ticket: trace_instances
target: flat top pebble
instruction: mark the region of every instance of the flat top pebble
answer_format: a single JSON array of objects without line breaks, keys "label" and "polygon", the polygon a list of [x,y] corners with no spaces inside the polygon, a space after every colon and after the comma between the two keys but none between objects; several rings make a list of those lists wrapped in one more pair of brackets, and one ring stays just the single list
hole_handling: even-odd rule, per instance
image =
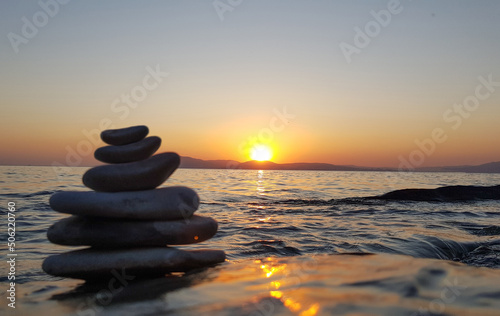
[{"label": "flat top pebble", "polygon": [[139,141],[143,139],[148,135],[149,131],[148,127],[144,125],[137,125],[139,126],[134,126],[118,129],[114,129],[106,130],[101,133],[101,139],[106,143],[110,145],[117,145],[115,146],[130,144]]}]

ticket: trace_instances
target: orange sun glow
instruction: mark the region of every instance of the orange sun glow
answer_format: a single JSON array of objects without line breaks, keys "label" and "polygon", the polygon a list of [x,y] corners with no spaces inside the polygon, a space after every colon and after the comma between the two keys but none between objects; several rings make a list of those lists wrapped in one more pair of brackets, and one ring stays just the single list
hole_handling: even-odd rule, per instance
[{"label": "orange sun glow", "polygon": [[272,158],[273,154],[271,149],[269,146],[261,144],[256,144],[258,145],[253,146],[250,152],[250,157],[252,160],[261,161],[268,161]]}]

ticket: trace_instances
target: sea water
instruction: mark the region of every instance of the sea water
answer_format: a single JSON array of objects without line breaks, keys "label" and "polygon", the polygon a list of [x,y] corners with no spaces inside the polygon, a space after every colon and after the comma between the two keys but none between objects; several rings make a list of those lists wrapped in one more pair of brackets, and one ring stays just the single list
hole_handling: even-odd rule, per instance
[{"label": "sea water", "polygon": [[[500,201],[430,202],[390,201],[374,200],[365,198],[398,189],[413,188],[434,188],[450,185],[480,185],[487,186],[500,184],[500,174],[370,172],[303,171],[178,169],[162,186],[181,185],[193,188],[200,195],[201,203],[197,214],[212,217],[219,222],[218,232],[212,239],[196,245],[179,247],[185,249],[218,248],[226,252],[228,261],[233,263],[270,258],[308,257],[329,254],[352,253],[399,254],[418,258],[441,259],[458,262],[477,267],[500,268]],[[53,193],[64,190],[88,190],[81,182],[82,175],[89,168],[74,168],[61,174],[50,167],[1,166],[0,171],[2,217],[2,247],[7,253],[7,204],[14,201],[16,207],[16,250],[17,254],[16,283],[23,288],[24,295],[36,297],[29,284],[45,282],[48,287],[38,291],[70,290],[74,283],[47,275],[40,269],[44,257],[73,249],[49,243],[46,237],[47,228],[67,214],[53,212],[47,202]],[[1,272],[0,281],[7,282],[6,272]]]}]

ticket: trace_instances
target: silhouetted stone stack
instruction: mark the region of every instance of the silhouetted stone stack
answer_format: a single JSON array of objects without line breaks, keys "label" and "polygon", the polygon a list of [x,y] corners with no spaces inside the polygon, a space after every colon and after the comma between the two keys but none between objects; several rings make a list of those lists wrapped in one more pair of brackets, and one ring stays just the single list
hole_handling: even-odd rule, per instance
[{"label": "silhouetted stone stack", "polygon": [[135,126],[126,128],[101,132],[101,139],[110,145],[96,149],[95,158],[109,164],[92,168],[83,175],[83,183],[93,191],[58,192],[50,198],[50,206],[56,211],[74,215],[57,222],[49,228],[47,235],[51,242],[62,245],[75,246],[91,246],[88,248],[51,256],[45,259],[42,268],[48,274],[59,276],[84,279],[93,279],[121,273],[125,268],[127,275],[142,276],[162,275],[172,272],[181,272],[225,261],[225,252],[217,250],[198,250],[190,251],[167,247],[167,245],[183,245],[201,242],[211,238],[217,232],[217,222],[211,218],[193,215],[199,205],[198,195],[190,188],[178,186],[156,189],[179,167],[180,159],[176,153],[163,153],[152,156],[160,148],[161,138],[153,136],[145,138],[150,130],[145,126]]}]

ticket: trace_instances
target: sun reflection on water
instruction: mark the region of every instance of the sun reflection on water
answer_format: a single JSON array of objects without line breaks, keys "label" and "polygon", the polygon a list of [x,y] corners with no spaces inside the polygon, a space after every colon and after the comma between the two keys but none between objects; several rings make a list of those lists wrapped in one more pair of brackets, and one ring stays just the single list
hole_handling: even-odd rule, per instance
[{"label": "sun reflection on water", "polygon": [[258,197],[259,196],[265,196],[265,190],[264,175],[264,171],[262,170],[258,170],[257,176],[258,180],[256,181],[257,185],[257,189],[256,187]]},{"label": "sun reflection on water", "polygon": [[280,266],[274,267],[270,267],[269,265],[263,264],[259,267],[265,272],[267,278],[271,277],[274,273],[285,270],[286,266],[286,264],[284,264]]},{"label": "sun reflection on water", "polygon": [[265,218],[259,218],[258,221],[263,222],[269,222],[271,219],[271,217],[269,216]]},{"label": "sun reflection on water", "polygon": [[[278,290],[286,283],[286,279],[282,281],[278,281],[274,280],[269,283],[269,295],[281,301],[286,308],[294,313],[298,313],[299,316],[313,316],[317,314],[320,308],[318,303],[307,304],[306,302],[302,302],[299,297],[293,295],[294,288],[289,288],[289,292],[284,289]],[[271,278],[272,276],[286,278],[288,273],[286,264],[282,264],[264,263],[260,260],[253,261],[258,265],[263,272],[266,278]]]}]

